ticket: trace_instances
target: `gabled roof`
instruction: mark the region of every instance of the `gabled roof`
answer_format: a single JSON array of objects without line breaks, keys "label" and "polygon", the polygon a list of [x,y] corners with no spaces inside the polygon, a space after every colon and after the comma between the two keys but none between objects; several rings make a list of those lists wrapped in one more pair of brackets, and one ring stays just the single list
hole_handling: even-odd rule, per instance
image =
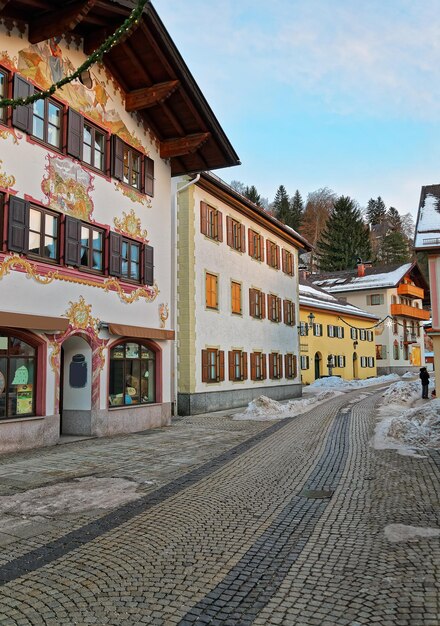
[{"label": "gabled roof", "polygon": [[440,184],[422,186],[415,235],[414,246],[416,250],[431,250],[440,251]]},{"label": "gabled roof", "polygon": [[307,251],[311,250],[312,246],[309,242],[293,229],[278,220],[269,213],[238,192],[232,187],[218,176],[210,172],[203,172],[197,184],[204,189],[223,200],[226,203],[232,204],[235,209],[249,217],[278,235],[290,243],[294,243],[298,247]]},{"label": "gabled roof", "polygon": [[414,274],[417,279],[425,289],[429,288],[420,271],[415,263],[406,263],[406,264],[372,267],[366,267],[364,276],[359,277],[356,270],[358,269],[327,273],[315,274],[310,277],[311,282],[316,286],[322,287],[327,291],[333,293],[388,288],[396,287],[406,274],[410,272]]},{"label": "gabled roof", "polygon": [[[170,159],[172,176],[237,165],[241,162],[150,1],[144,9],[142,17],[136,27],[103,57],[103,62],[125,92],[126,110],[137,111],[160,142],[161,157]],[[59,0],[7,0],[0,3],[0,18],[16,20],[20,24],[26,23],[29,28],[29,42],[35,43],[64,34],[76,35],[82,39],[85,53],[89,54],[93,51],[122,24],[136,4],[133,0],[88,0],[66,3]]]},{"label": "gabled roof", "polygon": [[299,299],[300,307],[308,307],[322,309],[326,311],[338,313],[347,316],[353,316],[367,318],[374,321],[380,318],[367,312],[349,303],[339,299],[331,295],[322,289],[307,281],[300,279],[299,286]]}]

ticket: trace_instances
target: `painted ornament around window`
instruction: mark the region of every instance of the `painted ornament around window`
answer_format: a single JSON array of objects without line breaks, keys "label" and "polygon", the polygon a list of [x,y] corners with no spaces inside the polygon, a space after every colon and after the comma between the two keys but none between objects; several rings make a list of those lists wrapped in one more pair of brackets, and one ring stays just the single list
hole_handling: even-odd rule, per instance
[{"label": "painted ornament around window", "polygon": [[115,182],[115,189],[119,191],[126,197],[134,203],[138,203],[148,208],[152,208],[152,206],[150,198],[144,194],[120,182]]},{"label": "painted ornament around window", "polygon": [[91,194],[94,188],[93,183],[94,179],[93,175],[77,163],[72,161],[68,158],[54,156],[47,154],[46,158],[48,162],[45,168],[47,173],[44,178],[41,184],[41,188],[48,200],[47,205],[62,212],[70,215],[79,219],[90,221],[93,212],[94,206]]},{"label": "painted ornament around window", "polygon": [[119,219],[115,216],[114,221],[115,230],[119,233],[141,241],[148,244],[148,231],[141,228],[141,221],[132,208],[129,213],[122,212],[123,217]]},{"label": "painted ornament around window", "polygon": [[14,185],[16,181],[15,177],[13,175],[9,175],[2,171],[3,160],[0,160],[0,187],[4,189],[11,189]]},{"label": "painted ornament around window", "polygon": [[168,304],[162,303],[159,306],[159,316],[161,321],[160,322],[160,326],[162,329],[165,328],[166,322],[169,316],[169,309]]}]

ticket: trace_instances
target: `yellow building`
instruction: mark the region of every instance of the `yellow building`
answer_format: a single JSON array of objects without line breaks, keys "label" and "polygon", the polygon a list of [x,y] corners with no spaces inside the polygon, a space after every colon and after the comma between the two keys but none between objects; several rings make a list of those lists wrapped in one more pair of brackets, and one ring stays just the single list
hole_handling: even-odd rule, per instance
[{"label": "yellow building", "polygon": [[335,297],[301,279],[299,287],[300,321],[299,333],[300,345],[300,367],[303,384],[309,384],[321,376],[336,375],[348,380],[356,378],[363,379],[377,375],[375,354],[374,325],[379,321],[377,317]]}]

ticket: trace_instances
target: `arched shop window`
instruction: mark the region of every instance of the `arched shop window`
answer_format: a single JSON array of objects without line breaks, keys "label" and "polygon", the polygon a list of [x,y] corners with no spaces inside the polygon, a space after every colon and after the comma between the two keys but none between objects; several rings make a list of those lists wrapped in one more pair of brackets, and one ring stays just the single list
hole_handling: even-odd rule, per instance
[{"label": "arched shop window", "polygon": [[36,349],[16,336],[0,334],[0,419],[35,415],[35,381]]},{"label": "arched shop window", "polygon": [[111,348],[110,359],[109,406],[126,406],[156,403],[156,355],[153,350],[139,342],[128,341],[119,343]]}]

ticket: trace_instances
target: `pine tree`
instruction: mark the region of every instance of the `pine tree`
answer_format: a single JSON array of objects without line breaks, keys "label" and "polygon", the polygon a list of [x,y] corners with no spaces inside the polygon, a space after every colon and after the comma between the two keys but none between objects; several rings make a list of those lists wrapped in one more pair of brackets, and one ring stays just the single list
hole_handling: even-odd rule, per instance
[{"label": "pine tree", "polygon": [[396,231],[402,232],[402,222],[401,217],[398,211],[394,207],[390,207],[387,213],[386,218],[388,226],[391,230]]},{"label": "pine tree", "polygon": [[405,263],[410,260],[410,255],[409,242],[403,233],[398,230],[390,230],[384,238],[381,251],[381,261],[386,264],[394,264]]},{"label": "pine tree", "polygon": [[251,187],[247,186],[246,187],[243,195],[258,206],[261,206],[261,197],[256,188],[254,185],[249,186]]},{"label": "pine tree", "polygon": [[304,202],[298,189],[290,201],[290,214],[289,218],[288,225],[295,230],[299,230],[301,226],[304,212]]},{"label": "pine tree", "polygon": [[280,185],[276,193],[272,208],[274,215],[277,219],[287,225],[289,219],[290,211],[290,204],[289,197],[285,188],[283,185]]},{"label": "pine tree", "polygon": [[385,204],[380,196],[375,200],[372,198],[368,201],[367,212],[366,210],[367,220],[370,225],[374,225],[381,224],[384,220],[386,216],[386,208]]},{"label": "pine tree", "polygon": [[342,196],[335,202],[333,211],[322,233],[317,245],[318,260],[319,268],[325,271],[336,271],[355,268],[358,257],[367,260],[371,253],[370,243],[368,235],[368,227],[364,224],[360,211],[355,202],[349,197]]}]

